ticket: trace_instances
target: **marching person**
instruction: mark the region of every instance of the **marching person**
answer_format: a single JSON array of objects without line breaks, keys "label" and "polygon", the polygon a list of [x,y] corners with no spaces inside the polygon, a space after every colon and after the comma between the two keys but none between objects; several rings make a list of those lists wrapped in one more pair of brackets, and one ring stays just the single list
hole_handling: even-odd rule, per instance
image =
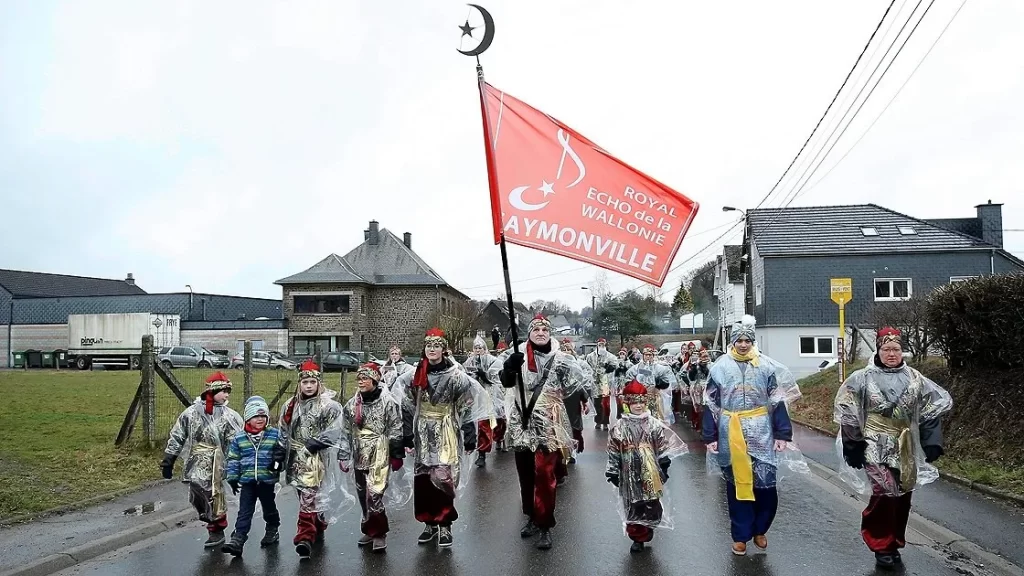
[{"label": "marching person", "polygon": [[627,382],[636,380],[647,387],[648,393],[648,408],[652,415],[661,420],[670,423],[675,419],[665,413],[665,402],[662,397],[662,391],[667,392],[676,385],[676,380],[670,367],[655,360],[656,351],[652,345],[645,345],[643,351],[642,360],[628,369],[625,376]]},{"label": "marching person", "polygon": [[866,367],[851,374],[840,388],[835,399],[834,420],[841,426],[837,442],[846,465],[863,472],[855,474],[849,469],[840,476],[864,492],[870,485],[871,497],[862,514],[861,535],[866,545],[875,555],[877,567],[891,570],[903,562],[899,551],[906,545],[906,531],[914,489],[938,479],[938,472],[932,464],[944,454],[941,416],[952,409],[952,400],[948,392],[904,362],[901,331],[886,326],[877,333],[877,352]]},{"label": "marching person", "polygon": [[630,549],[631,554],[641,552],[653,538],[655,528],[661,526],[666,513],[663,506],[664,483],[668,478],[668,471],[672,459],[688,452],[686,444],[663,422],[653,417],[647,408],[647,390],[642,384],[634,380],[624,387],[623,400],[629,411],[612,427],[609,435],[606,479],[617,488],[621,503],[620,513],[624,519],[626,534],[633,542]]},{"label": "marching person", "polygon": [[374,553],[384,552],[387,546],[386,537],[389,530],[389,523],[385,508],[384,496],[389,486],[390,474],[402,467],[405,454],[403,443],[403,424],[400,404],[382,390],[380,366],[373,362],[360,365],[357,374],[358,392],[344,405],[343,422],[337,455],[340,471],[354,474],[357,496],[362,512],[360,527],[362,535],[356,544],[361,547],[371,545]]},{"label": "marching person", "polygon": [[491,403],[480,385],[468,375],[464,369],[445,354],[448,344],[444,332],[436,327],[426,332],[421,359],[415,371],[403,375],[396,380],[392,394],[403,399],[404,442],[406,447],[414,448],[414,508],[417,521],[424,523],[424,529],[417,540],[422,545],[436,540],[439,547],[446,548],[453,545],[451,525],[459,517],[454,502],[457,490],[467,474],[463,461],[463,454],[470,454],[477,449],[477,422],[494,417]]},{"label": "marching person", "polygon": [[208,535],[203,547],[213,548],[225,542],[225,530],[228,524],[224,482],[225,478],[225,460],[230,443],[243,426],[242,416],[227,406],[231,392],[231,382],[223,372],[216,371],[205,380],[205,389],[196,401],[181,413],[172,428],[161,464],[162,474],[165,479],[172,479],[174,462],[186,446],[191,446],[183,468],[182,482],[189,485],[189,500],[198,513],[200,520],[206,523]]},{"label": "marching person", "polygon": [[501,380],[506,389],[516,387],[521,383],[524,387],[526,400],[525,407],[518,392],[509,407],[507,435],[511,446],[516,452],[516,467],[521,491],[522,509],[528,520],[520,532],[521,538],[529,538],[540,532],[536,547],[544,550],[552,548],[551,530],[555,525],[556,468],[562,459],[562,449],[573,450],[575,445],[565,408],[564,399],[582,388],[582,375],[573,359],[552,346],[551,335],[551,323],[539,313],[529,324],[527,343],[520,344],[519,350],[511,350],[503,360]]},{"label": "marching person", "polygon": [[478,423],[477,467],[485,466],[487,453],[491,452],[492,446],[496,443],[500,450],[503,444],[505,435],[504,390],[500,383],[499,376],[501,365],[486,347],[486,343],[481,337],[477,337],[474,341],[472,354],[466,360],[464,368],[490,395],[495,412],[495,422],[493,427],[490,420],[483,420]]},{"label": "marching person", "polygon": [[628,352],[625,347],[621,347],[618,353],[618,362],[614,373],[614,377],[612,394],[616,408],[616,418],[621,418],[624,410],[621,396],[622,390],[627,382],[626,379],[626,374],[632,364],[628,358]]},{"label": "marching person", "polygon": [[599,338],[595,350],[585,356],[585,361],[594,373],[595,383],[594,381],[593,401],[595,412],[595,425],[598,430],[602,428],[608,431],[610,422],[610,396],[614,385],[612,381],[619,364],[619,360],[607,350],[607,341],[603,338]]},{"label": "marching person", "polygon": [[[565,337],[561,342],[560,351],[570,357],[577,367],[578,372],[582,374],[582,385],[564,399],[566,409],[569,419],[573,437],[576,443],[575,453],[582,453],[585,447],[583,433],[583,416],[589,412],[589,400],[593,389],[594,375],[589,365],[580,359],[576,357],[574,345],[571,339]],[[566,464],[575,463],[575,457],[572,450],[565,450],[563,453]],[[559,474],[564,478],[565,474]]]},{"label": "marching person", "polygon": [[414,369],[411,365],[406,362],[403,357],[401,348],[396,345],[389,348],[389,358],[381,368],[382,380],[384,386],[390,388],[391,383],[399,376]]},{"label": "marching person", "polygon": [[787,402],[799,398],[799,391],[792,375],[785,367],[759,352],[755,345],[755,318],[748,315],[734,325],[729,353],[718,360],[711,368],[705,391],[705,409],[703,419],[703,440],[707,444],[708,456],[718,464],[725,479],[729,514],[731,521],[732,553],[744,556],[749,540],[762,550],[767,548],[768,543],[766,535],[772,524],[778,507],[777,482],[780,453],[788,449],[793,435]]},{"label": "marching person", "polygon": [[226,478],[234,494],[240,494],[238,516],[229,542],[222,547],[223,552],[238,557],[242,555],[245,542],[247,541],[257,500],[261,505],[266,526],[265,534],[259,544],[262,548],[279,542],[280,515],[275,502],[275,490],[287,449],[277,428],[268,426],[270,410],[265,400],[259,396],[252,396],[246,401],[243,413],[244,429],[236,434],[229,447],[227,455]]},{"label": "marching person", "polygon": [[343,501],[343,494],[332,494],[341,491],[339,469],[333,462],[337,452],[327,448],[339,446],[342,426],[342,406],[333,399],[334,393],[323,386],[321,368],[312,360],[307,360],[299,367],[298,384],[295,395],[284,404],[279,421],[288,443],[288,453],[286,461],[286,483],[296,489],[299,505],[296,534],[293,540],[296,552],[302,560],[311,557],[313,544],[322,541],[326,530],[332,519],[326,515]]}]

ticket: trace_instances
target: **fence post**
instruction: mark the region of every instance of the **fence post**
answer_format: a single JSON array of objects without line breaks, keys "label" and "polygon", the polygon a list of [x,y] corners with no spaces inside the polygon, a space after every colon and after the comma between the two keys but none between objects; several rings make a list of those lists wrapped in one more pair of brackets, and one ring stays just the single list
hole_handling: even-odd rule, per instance
[{"label": "fence post", "polygon": [[153,335],[145,335],[142,339],[141,370],[143,389],[143,402],[142,406],[144,435],[148,448],[154,448],[156,441],[156,399],[154,369]]},{"label": "fence post", "polygon": [[244,397],[246,400],[253,395],[253,375],[252,352],[252,342],[249,340],[245,340],[243,346],[243,357]]}]

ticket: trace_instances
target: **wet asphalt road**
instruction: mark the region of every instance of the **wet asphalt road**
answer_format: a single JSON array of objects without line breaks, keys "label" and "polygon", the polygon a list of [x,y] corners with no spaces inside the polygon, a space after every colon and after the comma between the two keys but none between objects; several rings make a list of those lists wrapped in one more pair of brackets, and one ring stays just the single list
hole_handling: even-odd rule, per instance
[{"label": "wet asphalt road", "polygon": [[[781,486],[779,515],[769,535],[769,550],[740,557],[732,556],[722,480],[706,475],[703,451],[696,451],[673,463],[668,484],[675,530],[659,530],[649,550],[632,555],[614,504],[614,491],[604,478],[606,432],[596,432],[590,419],[585,432],[587,447],[558,493],[555,545],[551,551],[537,551],[532,540],[522,540],[517,533],[524,520],[519,507],[517,479],[512,454],[490,454],[485,470],[472,469],[473,481],[456,503],[460,516],[453,529],[455,545],[449,551],[415,544],[422,526],[413,520],[411,506],[390,513],[391,527],[386,555],[358,549],[358,511],[352,510],[328,530],[326,540],[311,560],[300,563],[290,543],[294,533],[295,499],[285,490],[278,500],[285,522],[281,530],[282,541],[277,547],[261,550],[257,544],[264,530],[258,515],[243,557],[237,560],[218,551],[203,551],[205,529],[197,522],[61,572],[65,576],[138,576],[267,574],[271,576],[300,574],[449,575],[509,574],[542,576],[683,574],[713,576],[875,575],[873,557],[859,538],[860,504],[814,476],[796,478]],[[959,573],[942,552],[917,543],[904,550],[905,575],[986,574],[978,569]],[[675,427],[694,447],[695,434],[682,424]],[[921,542],[920,536],[907,535],[911,541]]]}]

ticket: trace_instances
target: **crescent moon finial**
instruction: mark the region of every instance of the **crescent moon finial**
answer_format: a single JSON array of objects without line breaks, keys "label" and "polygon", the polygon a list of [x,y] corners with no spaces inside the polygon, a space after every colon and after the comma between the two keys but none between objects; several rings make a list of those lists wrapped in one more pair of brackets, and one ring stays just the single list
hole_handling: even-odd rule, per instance
[{"label": "crescent moon finial", "polygon": [[[488,49],[493,41],[495,29],[493,18],[487,10],[476,4],[468,4],[468,6],[476,9],[481,15],[484,21],[484,32],[480,42],[475,49],[466,50],[456,49],[459,53],[469,56],[478,56]],[[458,26],[462,32],[462,37],[468,36],[472,38],[475,27],[471,27],[467,18],[465,24]]]}]

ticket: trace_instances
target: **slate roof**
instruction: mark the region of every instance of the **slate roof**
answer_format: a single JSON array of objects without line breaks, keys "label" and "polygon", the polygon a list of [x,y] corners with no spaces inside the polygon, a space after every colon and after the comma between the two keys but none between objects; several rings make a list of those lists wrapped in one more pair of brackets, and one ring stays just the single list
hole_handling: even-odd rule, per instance
[{"label": "slate roof", "polygon": [[726,245],[723,252],[726,259],[727,265],[728,282],[735,283],[743,283],[743,279],[741,271],[741,264],[742,260],[743,246],[739,245]]},{"label": "slate roof", "polygon": [[[961,233],[872,204],[861,205],[775,208],[752,210],[747,213],[751,236],[760,256],[773,257],[840,254],[863,254],[889,252],[928,252],[988,249],[997,248],[977,238]],[[861,227],[872,227],[877,232],[877,236],[865,236]],[[901,234],[899,225],[914,228],[915,234]]]},{"label": "slate roof", "polygon": [[129,284],[123,280],[118,280],[24,271],[8,270],[0,269],[0,285],[15,298],[105,296],[130,295],[141,295],[147,293],[137,285]]},{"label": "slate roof", "polygon": [[307,270],[276,281],[277,285],[318,283],[358,283],[383,286],[434,285],[450,286],[442,277],[399,238],[386,229],[380,229],[378,244],[371,244],[368,239],[344,256],[332,254]]}]

